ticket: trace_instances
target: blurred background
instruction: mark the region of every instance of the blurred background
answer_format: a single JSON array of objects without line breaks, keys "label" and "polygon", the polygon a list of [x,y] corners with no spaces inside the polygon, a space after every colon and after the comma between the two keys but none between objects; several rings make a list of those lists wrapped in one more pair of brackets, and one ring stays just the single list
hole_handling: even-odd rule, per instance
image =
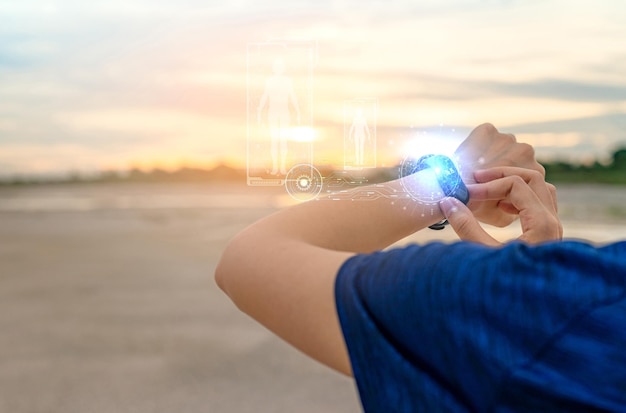
[{"label": "blurred background", "polygon": [[[342,170],[351,156],[350,130],[354,108],[364,108],[375,145],[369,143],[368,168],[390,177],[411,146],[433,147],[451,138],[458,143],[477,125],[487,121],[533,145],[551,180],[557,185],[566,237],[604,243],[626,238],[626,3],[619,0],[582,1],[544,0],[294,1],[290,2],[131,0],[90,3],[73,0],[28,0],[0,3],[0,412],[331,412],[360,411],[353,382],[309,360],[240,313],[214,285],[213,270],[228,239],[255,220],[295,201],[281,184],[249,186],[250,147],[264,149],[271,139],[255,115],[266,78],[272,76],[271,60],[251,59],[251,50],[262,44],[308,45],[314,53],[311,62],[288,61],[285,72],[292,77],[302,116],[310,159],[323,173]],[[455,238],[449,230],[417,234],[401,243]],[[492,232],[505,241],[518,235],[516,224]],[[292,101],[289,115],[296,126],[296,109]]]}]

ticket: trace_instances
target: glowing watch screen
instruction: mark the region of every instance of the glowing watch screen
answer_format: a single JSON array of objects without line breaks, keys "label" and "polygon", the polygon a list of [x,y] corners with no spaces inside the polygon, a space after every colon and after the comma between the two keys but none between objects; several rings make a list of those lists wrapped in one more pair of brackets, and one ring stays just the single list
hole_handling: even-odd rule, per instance
[{"label": "glowing watch screen", "polygon": [[433,171],[444,194],[458,199],[466,205],[469,200],[469,192],[451,159],[443,155],[426,155],[418,160],[416,170],[417,171],[425,169],[429,169]]}]

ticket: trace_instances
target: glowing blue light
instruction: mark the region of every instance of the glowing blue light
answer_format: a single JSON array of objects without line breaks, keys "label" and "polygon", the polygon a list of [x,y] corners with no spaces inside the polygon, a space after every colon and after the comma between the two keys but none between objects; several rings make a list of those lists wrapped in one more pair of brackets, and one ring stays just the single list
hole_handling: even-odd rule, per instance
[{"label": "glowing blue light", "polygon": [[460,176],[457,169],[451,159],[443,155],[430,155],[421,159],[424,164],[421,169],[430,168],[435,172],[439,185],[446,196],[453,196],[465,203],[467,203],[469,199],[469,193]]},{"label": "glowing blue light", "polygon": [[[455,163],[454,159],[443,154],[429,154],[419,157],[415,157],[410,154],[405,158],[400,166],[399,171],[400,181],[407,194],[407,196],[423,204],[437,204],[443,197],[450,196],[454,197],[466,204],[469,200],[469,192],[462,179],[461,169]],[[420,179],[410,179],[411,175],[415,174],[420,171]]]}]

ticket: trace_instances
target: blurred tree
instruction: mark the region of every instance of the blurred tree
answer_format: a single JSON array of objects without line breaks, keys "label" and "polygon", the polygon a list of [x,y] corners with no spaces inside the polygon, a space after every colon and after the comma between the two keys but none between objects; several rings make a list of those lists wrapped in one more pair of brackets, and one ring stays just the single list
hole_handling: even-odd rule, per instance
[{"label": "blurred tree", "polygon": [[613,155],[613,161],[612,165],[614,169],[622,169],[626,170],[626,148],[624,148],[617,150]]}]

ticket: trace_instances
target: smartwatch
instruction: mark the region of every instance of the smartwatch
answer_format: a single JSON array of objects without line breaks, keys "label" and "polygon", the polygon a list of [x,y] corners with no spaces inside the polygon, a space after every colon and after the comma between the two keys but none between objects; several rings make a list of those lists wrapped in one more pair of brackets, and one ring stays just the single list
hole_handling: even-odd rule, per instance
[{"label": "smartwatch", "polygon": [[[415,172],[420,170],[429,169],[433,171],[438,183],[446,197],[453,197],[466,204],[469,202],[469,192],[452,160],[448,157],[443,155],[425,155],[418,160]],[[447,218],[435,224],[429,226],[430,229],[437,230],[443,229],[449,224]]]}]

